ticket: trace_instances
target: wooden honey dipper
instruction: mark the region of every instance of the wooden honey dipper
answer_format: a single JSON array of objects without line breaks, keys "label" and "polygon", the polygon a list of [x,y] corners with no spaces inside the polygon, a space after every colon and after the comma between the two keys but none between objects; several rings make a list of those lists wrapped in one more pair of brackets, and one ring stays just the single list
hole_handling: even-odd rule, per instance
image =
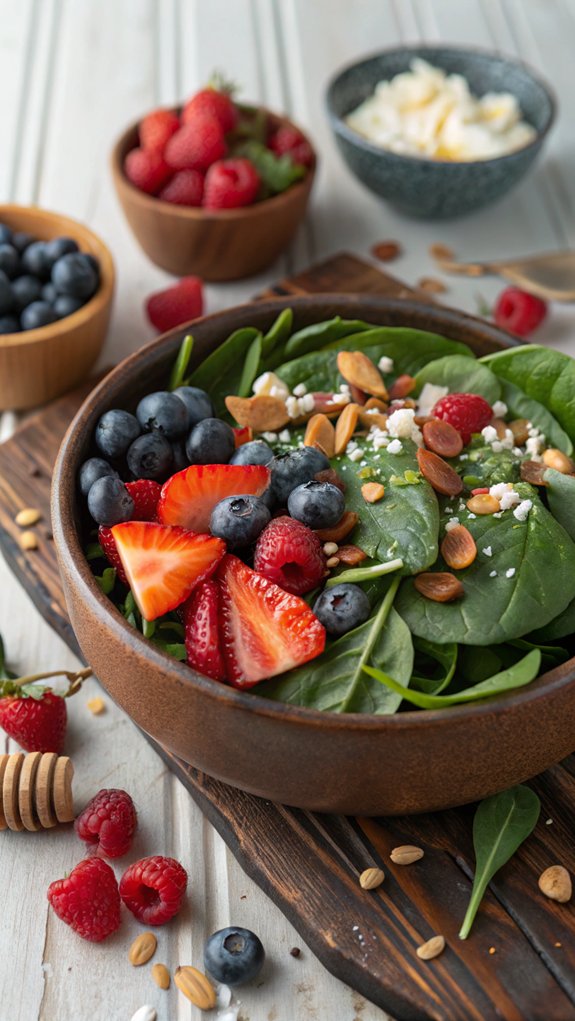
[{"label": "wooden honey dipper", "polygon": [[28,754],[18,753],[0,755],[0,830],[8,828],[15,831],[27,830],[32,831],[52,827],[59,823],[71,822],[74,818],[72,787],[73,765],[70,759],[52,752],[33,752]]}]

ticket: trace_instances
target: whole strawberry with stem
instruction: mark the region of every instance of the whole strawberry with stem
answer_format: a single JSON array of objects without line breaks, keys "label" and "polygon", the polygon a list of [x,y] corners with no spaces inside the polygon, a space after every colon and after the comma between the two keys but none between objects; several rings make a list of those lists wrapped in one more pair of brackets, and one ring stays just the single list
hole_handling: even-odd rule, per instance
[{"label": "whole strawberry with stem", "polygon": [[[65,699],[76,692],[85,678],[91,675],[92,671],[88,668],[78,672],[58,671],[6,679],[0,682],[0,725],[8,735],[16,741],[22,749],[28,752],[38,751],[60,753],[63,747],[67,724],[67,711]],[[69,683],[67,691],[62,694],[55,693],[50,687],[40,686],[38,682],[61,676],[67,677]]]}]

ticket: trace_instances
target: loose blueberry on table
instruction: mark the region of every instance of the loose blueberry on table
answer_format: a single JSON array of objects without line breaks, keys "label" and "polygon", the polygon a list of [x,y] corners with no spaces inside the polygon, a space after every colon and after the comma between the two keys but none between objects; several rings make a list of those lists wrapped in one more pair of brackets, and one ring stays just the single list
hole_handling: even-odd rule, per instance
[{"label": "loose blueberry on table", "polygon": [[[341,712],[391,713],[406,707],[437,708],[488,697],[528,684],[542,671],[567,659],[575,626],[575,413],[552,384],[575,388],[575,362],[563,354],[539,347],[514,348],[476,360],[467,346],[434,334],[335,319],[293,331],[291,311],[285,309],[264,338],[253,328],[227,339],[184,379],[193,344],[187,337],[166,389],[142,395],[134,408],[110,408],[96,424],[90,455],[79,470],[78,485],[97,530],[86,548],[100,583],[129,622],[157,645],[212,680],[293,704]],[[259,337],[260,364],[247,359],[248,348]]]}]

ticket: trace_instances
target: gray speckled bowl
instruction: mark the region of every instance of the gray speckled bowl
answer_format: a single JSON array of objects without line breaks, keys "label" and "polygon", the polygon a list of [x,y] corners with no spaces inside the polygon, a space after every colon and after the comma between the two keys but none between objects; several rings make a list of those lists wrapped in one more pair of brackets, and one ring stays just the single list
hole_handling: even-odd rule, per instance
[{"label": "gray speckled bowl", "polygon": [[[487,51],[439,46],[413,46],[384,51],[348,66],[331,80],[327,92],[327,109],[338,147],[352,172],[370,189],[406,214],[425,219],[445,219],[459,216],[480,208],[501,197],[518,182],[535,159],[554,120],[556,103],[550,88],[522,63],[495,55]],[[460,163],[399,155],[369,142],[346,124],[344,118],[373,92],[376,84],[407,70],[413,57],[420,57],[450,73],[463,74],[475,96],[481,96],[488,92],[512,92],[519,101],[524,119],[535,127],[538,136],[529,145],[508,155],[488,160]]]}]

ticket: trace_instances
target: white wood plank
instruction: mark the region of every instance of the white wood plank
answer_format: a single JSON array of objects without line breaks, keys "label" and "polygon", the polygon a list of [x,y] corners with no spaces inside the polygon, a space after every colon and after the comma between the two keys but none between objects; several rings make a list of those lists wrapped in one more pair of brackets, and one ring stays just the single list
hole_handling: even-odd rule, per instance
[{"label": "white wood plank", "polygon": [[25,0],[17,3],[12,0],[0,0],[0,95],[5,98],[0,104],[0,136],[2,140],[2,158],[0,162],[0,201],[5,201],[13,197],[20,146],[19,142],[24,105],[28,90],[29,59],[32,47],[33,17],[33,0]]}]

